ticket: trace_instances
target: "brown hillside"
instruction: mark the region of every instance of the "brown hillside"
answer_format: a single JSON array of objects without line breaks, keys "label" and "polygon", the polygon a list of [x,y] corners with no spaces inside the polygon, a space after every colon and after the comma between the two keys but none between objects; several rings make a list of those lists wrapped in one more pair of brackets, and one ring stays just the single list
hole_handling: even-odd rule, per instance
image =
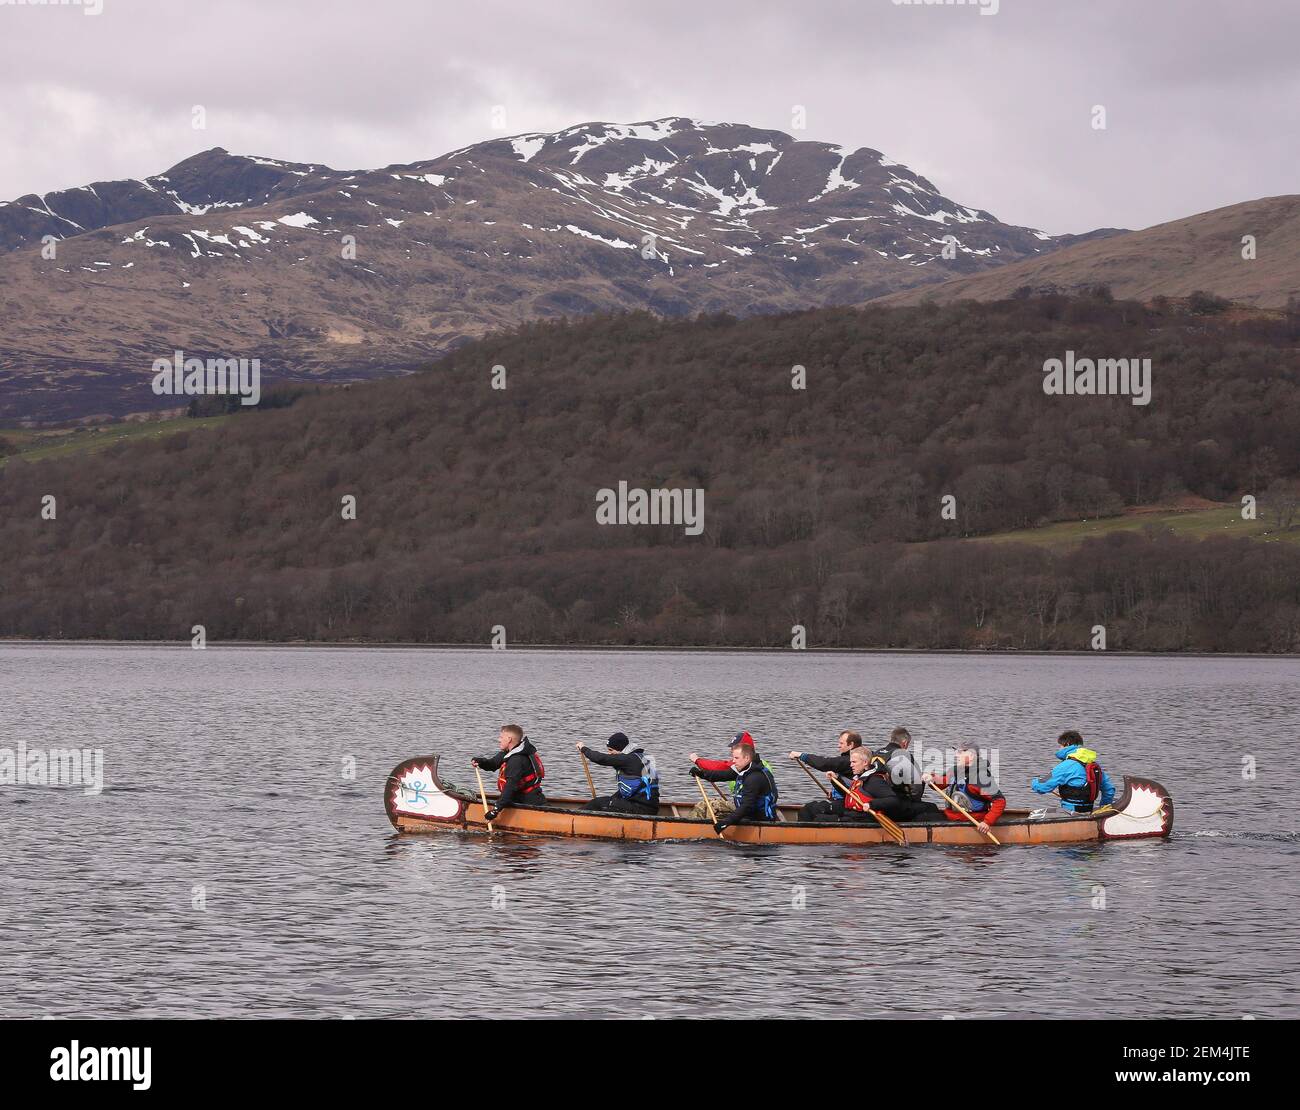
[{"label": "brown hillside", "polygon": [[[995,300],[1007,298],[1027,286],[1035,292],[1075,292],[1099,284],[1108,284],[1116,297],[1148,301],[1157,296],[1184,297],[1199,290],[1262,308],[1283,307],[1291,296],[1300,296],[1300,195],[1256,199],[1138,231],[1079,243],[1041,257],[1026,259],[1001,268],[883,297],[882,303],[908,304],[928,300],[945,303],[960,299]],[[1242,258],[1242,237],[1255,235],[1257,258],[1248,261]]]}]

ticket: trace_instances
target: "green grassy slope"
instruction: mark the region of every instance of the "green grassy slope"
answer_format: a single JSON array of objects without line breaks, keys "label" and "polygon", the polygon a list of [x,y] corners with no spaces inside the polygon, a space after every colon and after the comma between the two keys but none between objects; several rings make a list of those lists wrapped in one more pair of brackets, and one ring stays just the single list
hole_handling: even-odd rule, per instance
[{"label": "green grassy slope", "polygon": [[119,442],[164,437],[183,432],[220,425],[232,419],[232,414],[196,419],[178,417],[153,421],[137,421],[68,429],[0,428],[0,440],[10,444],[11,454],[0,457],[0,468],[11,458],[20,458],[29,461],[60,457],[101,450]]},{"label": "green grassy slope", "polygon": [[1211,536],[1246,537],[1266,542],[1300,543],[1300,528],[1292,528],[1289,532],[1275,533],[1264,519],[1242,520],[1240,506],[1229,504],[1207,509],[1155,511],[1134,511],[1113,517],[1054,523],[1035,528],[1001,532],[973,538],[974,543],[1028,543],[1051,548],[1064,548],[1077,545],[1086,538],[1103,536],[1115,532],[1139,532],[1148,527],[1166,528],[1183,537],[1200,539]]}]

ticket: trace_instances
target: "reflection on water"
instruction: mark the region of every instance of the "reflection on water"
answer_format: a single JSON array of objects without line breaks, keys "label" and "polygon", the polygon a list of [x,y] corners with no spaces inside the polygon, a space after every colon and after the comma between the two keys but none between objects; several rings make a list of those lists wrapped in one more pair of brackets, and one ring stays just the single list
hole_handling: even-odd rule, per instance
[{"label": "reflection on water", "polygon": [[[0,747],[102,747],[106,786],[98,798],[74,789],[0,786],[5,867],[0,872],[0,923],[12,941],[0,977],[0,1016],[415,1016],[474,1012],[532,1016],[1211,1016],[1297,1017],[1297,837],[1289,784],[1300,727],[1300,665],[1294,660],[532,652],[20,646],[0,646]],[[999,747],[1002,783],[1014,806],[1035,804],[1026,781],[1050,769],[1054,736],[1077,726],[1113,771],[1150,774],[1174,793],[1177,829],[1170,842],[1017,848],[739,846],[722,843],[610,843],[451,834],[397,837],[382,814],[385,775],[403,757],[439,751],[449,778],[467,778],[469,755],[490,751],[497,726],[520,721],[545,755],[553,795],[584,795],[587,786],[571,744],[624,729],[655,751],[669,796],[691,797],[686,752],[721,753],[730,734],[748,727],[776,767],[786,800],[805,800],[815,788],[783,759],[787,749],[830,751],[842,726],[880,740],[898,723],[932,744],[963,737]],[[741,957],[762,967],[758,993],[739,992],[734,968]],[[1242,779],[1242,757],[1254,756],[1259,777]]]}]

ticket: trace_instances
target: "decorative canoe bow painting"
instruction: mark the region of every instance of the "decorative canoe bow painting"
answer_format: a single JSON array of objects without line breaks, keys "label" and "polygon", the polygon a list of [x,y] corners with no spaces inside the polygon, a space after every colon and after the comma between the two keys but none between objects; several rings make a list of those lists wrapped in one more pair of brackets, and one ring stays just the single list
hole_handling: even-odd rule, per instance
[{"label": "decorative canoe bow painting", "polygon": [[466,800],[447,792],[437,775],[438,755],[408,760],[398,766],[388,778],[387,802],[390,819],[397,823],[394,815],[402,815],[426,821],[464,824]]},{"label": "decorative canoe bow painting", "polygon": [[1173,800],[1163,786],[1149,779],[1125,776],[1125,786],[1121,797],[1116,800],[1113,812],[1103,817],[1101,823],[1103,839],[1132,839],[1171,835],[1173,824]]}]

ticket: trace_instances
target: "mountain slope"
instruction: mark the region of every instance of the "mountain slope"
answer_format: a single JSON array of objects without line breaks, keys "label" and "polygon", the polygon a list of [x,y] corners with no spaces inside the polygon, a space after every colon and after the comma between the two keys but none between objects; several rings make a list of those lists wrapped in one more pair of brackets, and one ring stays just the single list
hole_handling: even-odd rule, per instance
[{"label": "mountain slope", "polygon": [[[1109,285],[1116,297],[1148,301],[1158,295],[1182,297],[1199,290],[1262,308],[1284,307],[1290,297],[1300,297],[1300,195],[1289,195],[1249,201],[1114,237],[1072,244],[1046,257],[1023,260],[996,271],[951,280],[940,285],[906,291],[884,298],[884,303],[948,302],[959,299],[1000,300],[1027,286],[1035,292],[1073,292],[1100,284]],[[1242,258],[1244,235],[1256,237],[1256,258]]]},{"label": "mountain slope", "polygon": [[[164,405],[148,391],[150,364],[174,351],[222,357],[260,357],[272,377],[356,379],[418,366],[472,337],[531,318],[637,308],[670,315],[722,311],[746,314],[861,302],[905,288],[1036,256],[1068,240],[1009,225],[941,196],[931,183],[870,149],[852,151],[767,130],[674,118],[632,125],[590,124],[560,132],[492,140],[425,162],[351,173],[207,151],[148,181],[89,187],[0,206],[0,312],[0,419],[45,419],[146,410]],[[63,236],[52,261],[40,257],[41,235]]]}]

